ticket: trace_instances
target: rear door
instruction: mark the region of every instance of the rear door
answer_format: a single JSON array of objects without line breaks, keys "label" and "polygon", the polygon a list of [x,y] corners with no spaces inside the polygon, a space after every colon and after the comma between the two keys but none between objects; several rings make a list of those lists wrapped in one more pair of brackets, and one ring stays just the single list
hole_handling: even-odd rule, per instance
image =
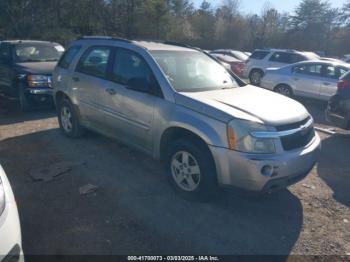
[{"label": "rear door", "polygon": [[319,99],[319,95],[321,87],[322,80],[322,64],[314,63],[308,63],[304,64],[299,64],[292,68],[292,84],[294,87],[294,91],[296,95],[304,96]]},{"label": "rear door", "polygon": [[104,125],[102,107],[103,92],[105,92],[105,88],[109,83],[107,76],[108,68],[112,54],[113,48],[109,46],[90,46],[84,53],[80,59],[72,76],[72,80],[71,84],[74,95],[78,100],[80,113],[90,127],[103,131]]},{"label": "rear door", "polygon": [[322,72],[322,77],[323,77],[320,90],[320,98],[324,100],[329,100],[331,96],[335,95],[337,91],[337,83],[342,75],[344,75],[348,70],[347,68],[338,66],[339,67],[332,65],[324,65]]}]

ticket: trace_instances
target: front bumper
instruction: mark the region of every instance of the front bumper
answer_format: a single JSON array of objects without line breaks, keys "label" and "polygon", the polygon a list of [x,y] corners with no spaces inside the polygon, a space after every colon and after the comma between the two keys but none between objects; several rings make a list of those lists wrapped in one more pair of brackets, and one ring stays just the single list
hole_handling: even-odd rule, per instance
[{"label": "front bumper", "polygon": [[44,88],[29,88],[25,89],[25,91],[26,94],[35,95],[47,95],[52,96],[53,92],[52,89]]},{"label": "front bumper", "polygon": [[0,217],[0,262],[13,261],[23,261],[22,245],[21,238],[21,232],[19,219],[17,207],[10,184],[1,166],[0,167],[0,175],[5,191],[5,197],[6,205],[4,210]]},{"label": "front bumper", "polygon": [[[306,176],[312,169],[318,160],[321,144],[319,136],[316,134],[314,138],[306,147],[282,153],[277,155],[267,155],[243,153],[223,148],[211,146],[210,147],[216,166],[219,184],[222,186],[232,186],[254,191],[261,191],[265,192],[280,188],[286,187],[297,182]],[[263,176],[262,170],[264,166],[270,166],[274,168],[273,176]]]}]

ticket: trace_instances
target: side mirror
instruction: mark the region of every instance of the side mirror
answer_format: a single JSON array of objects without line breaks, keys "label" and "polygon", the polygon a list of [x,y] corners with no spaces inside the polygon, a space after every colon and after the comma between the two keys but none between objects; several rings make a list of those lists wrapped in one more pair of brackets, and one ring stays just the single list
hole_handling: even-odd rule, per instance
[{"label": "side mirror", "polygon": [[129,89],[145,93],[150,93],[151,91],[151,86],[149,82],[146,78],[130,78],[127,84],[127,88],[129,88]]}]

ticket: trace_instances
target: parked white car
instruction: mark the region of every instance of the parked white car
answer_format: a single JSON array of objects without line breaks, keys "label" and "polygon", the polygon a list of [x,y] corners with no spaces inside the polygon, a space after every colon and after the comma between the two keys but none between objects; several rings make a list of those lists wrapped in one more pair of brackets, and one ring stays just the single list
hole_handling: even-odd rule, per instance
[{"label": "parked white car", "polygon": [[20,223],[18,213],[17,207],[13,193],[9,182],[2,167],[0,166],[0,261],[24,261],[22,250],[21,235]]},{"label": "parked white car", "polygon": [[310,60],[321,59],[318,55],[312,52],[302,52],[294,50],[274,49],[259,49],[255,50],[246,63],[246,66],[243,72],[243,78],[249,78],[251,84],[259,86],[267,68],[279,68],[291,64],[303,61]]},{"label": "parked white car", "polygon": [[350,70],[350,64],[342,63],[336,63],[329,61],[306,61],[282,67],[278,69],[274,68],[267,69],[261,83],[261,87],[272,90],[289,97],[294,96],[310,97],[315,99],[328,100],[337,92],[337,83],[340,77]]}]

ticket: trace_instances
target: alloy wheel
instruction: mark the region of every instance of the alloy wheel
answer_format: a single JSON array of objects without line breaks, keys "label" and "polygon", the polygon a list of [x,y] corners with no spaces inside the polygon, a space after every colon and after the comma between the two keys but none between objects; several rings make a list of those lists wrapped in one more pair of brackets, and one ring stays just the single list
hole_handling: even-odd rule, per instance
[{"label": "alloy wheel", "polygon": [[180,151],[175,154],[172,158],[171,163],[171,170],[172,176],[177,186],[184,190],[189,192],[193,191],[197,189],[200,183],[201,179],[201,174],[199,166],[197,161],[194,156],[189,153],[190,152]]}]

